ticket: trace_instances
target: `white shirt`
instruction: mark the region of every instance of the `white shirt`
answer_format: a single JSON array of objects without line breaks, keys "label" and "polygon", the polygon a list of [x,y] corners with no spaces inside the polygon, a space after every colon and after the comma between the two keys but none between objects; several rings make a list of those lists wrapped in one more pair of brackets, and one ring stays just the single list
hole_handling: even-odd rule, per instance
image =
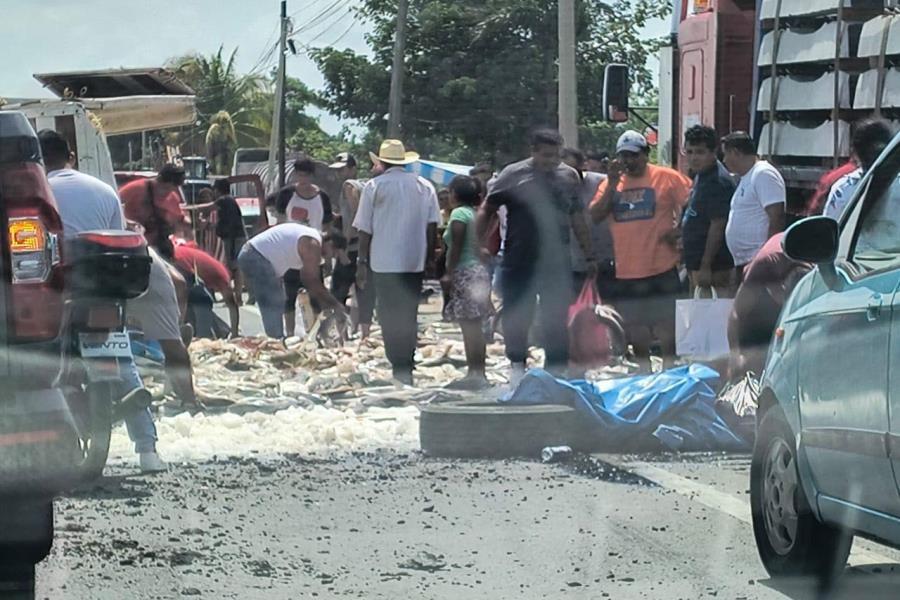
[{"label": "white shirt", "polygon": [[863,176],[863,170],[860,168],[857,169],[843,176],[834,183],[831,189],[822,214],[835,220],[839,220]]},{"label": "white shirt", "polygon": [[323,230],[322,229],[325,213],[323,200],[320,193],[309,199],[299,196],[295,191],[284,212],[289,221],[308,225],[319,231]]},{"label": "white shirt", "polygon": [[65,235],[71,238],[84,231],[99,230],[124,230],[123,210],[116,192],[107,184],[96,178],[72,169],[61,169],[48,173],[48,180],[54,195],[63,224]]},{"label": "white shirt", "polygon": [[786,200],[785,183],[780,173],[768,162],[759,160],[740,180],[731,201],[731,208],[726,229],[726,242],[737,267],[749,263],[768,240],[769,218],[765,208],[777,204],[784,204]]},{"label": "white shirt", "polygon": [[424,271],[428,244],[427,228],[430,223],[440,224],[441,218],[437,195],[432,185],[424,178],[396,167],[389,169],[382,175],[369,181],[364,188],[355,220],[353,224],[356,229],[371,235],[370,264],[372,270],[377,273],[419,273]]},{"label": "white shirt", "polygon": [[273,226],[253,237],[248,243],[272,264],[277,276],[281,277],[290,269],[302,269],[303,263],[299,253],[298,245],[301,237],[311,237],[321,244],[321,235],[319,231],[309,226],[297,223],[289,222]]}]

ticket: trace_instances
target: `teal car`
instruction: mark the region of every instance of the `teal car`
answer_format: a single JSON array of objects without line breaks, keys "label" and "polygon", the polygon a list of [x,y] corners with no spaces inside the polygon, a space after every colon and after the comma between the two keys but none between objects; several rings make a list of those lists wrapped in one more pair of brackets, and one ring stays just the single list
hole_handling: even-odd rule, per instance
[{"label": "teal car", "polygon": [[900,137],[896,137],[862,180],[839,222],[826,217],[812,217],[794,224],[786,233],[782,247],[789,257],[817,265],[795,288],[783,310],[770,347],[762,383],[751,475],[751,498],[755,539],[763,564],[773,577],[784,575],[831,575],[843,569],[855,534],[900,548],[900,359]]}]

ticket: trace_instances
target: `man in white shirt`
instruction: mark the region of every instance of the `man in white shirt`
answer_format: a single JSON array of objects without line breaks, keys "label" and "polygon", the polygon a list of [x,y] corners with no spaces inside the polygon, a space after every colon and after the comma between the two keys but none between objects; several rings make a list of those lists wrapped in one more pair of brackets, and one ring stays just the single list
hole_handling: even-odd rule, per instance
[{"label": "man in white shirt", "polygon": [[[102,230],[121,230],[125,228],[123,211],[116,192],[107,184],[89,175],[79,172],[72,168],[74,157],[66,140],[58,133],[49,129],[40,131],[39,138],[49,183],[54,195],[63,224],[65,238],[73,238],[83,231]],[[159,457],[156,450],[157,432],[149,408],[144,408],[125,417],[126,428],[138,454],[141,469],[146,472],[164,471],[168,467]],[[127,364],[123,361],[120,367],[122,382],[121,396],[144,387],[132,358]]]},{"label": "man in white shirt", "polygon": [[786,193],[785,183],[780,173],[768,162],[757,157],[755,144],[747,133],[735,131],[722,139],[725,166],[741,178],[732,198],[730,211],[726,229],[726,242],[733,257],[739,284],[742,279],[744,269],[772,236],[784,230]]},{"label": "man in white shirt", "polygon": [[864,174],[874,163],[890,142],[893,136],[889,125],[884,120],[867,119],[855,125],[851,141],[851,151],[860,167],[838,179],[832,186],[823,211],[824,215],[839,221],[847,205],[852,198],[856,189]]},{"label": "man in white shirt", "polygon": [[[395,378],[405,384],[412,384],[413,358],[416,346],[418,306],[426,263],[433,261],[436,239],[436,229],[441,220],[437,196],[433,187],[427,180],[404,170],[403,166],[418,161],[418,154],[406,151],[402,142],[388,139],[383,142],[378,155],[372,154],[373,161],[384,163],[387,168],[384,173],[366,184],[353,225],[359,231],[359,251],[357,284],[361,289],[374,282],[378,316],[382,327],[386,354],[392,365]],[[369,282],[369,270],[373,275],[373,282]]]}]

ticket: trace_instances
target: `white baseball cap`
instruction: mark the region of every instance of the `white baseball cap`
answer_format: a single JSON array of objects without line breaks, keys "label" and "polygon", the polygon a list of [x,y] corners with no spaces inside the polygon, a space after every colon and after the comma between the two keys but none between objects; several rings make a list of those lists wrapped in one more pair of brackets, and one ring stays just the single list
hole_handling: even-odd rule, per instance
[{"label": "white baseball cap", "polygon": [[632,130],[628,130],[621,135],[617,141],[616,150],[617,153],[622,151],[638,153],[642,152],[648,148],[648,143],[645,137],[639,132]]}]

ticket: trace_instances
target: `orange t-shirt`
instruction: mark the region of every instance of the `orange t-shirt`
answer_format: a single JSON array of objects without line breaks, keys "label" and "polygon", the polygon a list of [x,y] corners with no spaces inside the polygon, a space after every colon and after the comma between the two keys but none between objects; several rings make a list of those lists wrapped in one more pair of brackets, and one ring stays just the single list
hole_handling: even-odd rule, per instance
[{"label": "orange t-shirt", "polygon": [[[616,266],[616,278],[621,279],[641,279],[665,273],[675,267],[680,259],[679,252],[662,237],[676,229],[682,210],[689,200],[691,181],[681,173],[665,167],[648,165],[645,175],[637,179],[623,174],[618,185],[609,219],[609,225],[613,240]],[[606,191],[608,182],[602,181],[591,204],[597,203]]]}]

